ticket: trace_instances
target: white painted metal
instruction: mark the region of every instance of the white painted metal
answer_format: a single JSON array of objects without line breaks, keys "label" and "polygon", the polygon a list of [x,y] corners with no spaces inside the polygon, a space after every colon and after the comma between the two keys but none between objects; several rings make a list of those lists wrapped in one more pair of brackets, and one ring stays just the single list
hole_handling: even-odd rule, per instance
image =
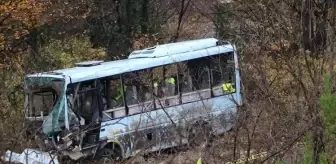
[{"label": "white painted metal", "polygon": [[[122,73],[134,71],[169,64],[189,60],[229,52],[233,52],[233,45],[229,44],[217,46],[215,43],[216,39],[206,39],[204,40],[199,40],[184,42],[180,45],[178,43],[174,43],[166,45],[161,45],[164,47],[169,48],[169,52],[165,51],[161,54],[169,53],[169,55],[161,55],[161,57],[151,58],[152,57],[142,58],[132,58],[128,59],[105,62],[99,64],[94,66],[88,67],[75,67],[52,71],[53,72],[48,72],[33,74],[28,76],[32,77],[41,76],[64,78],[64,76],[71,78],[71,82],[77,82],[100,78],[103,77],[121,74]],[[203,49],[196,47],[198,46],[203,47]]]}]

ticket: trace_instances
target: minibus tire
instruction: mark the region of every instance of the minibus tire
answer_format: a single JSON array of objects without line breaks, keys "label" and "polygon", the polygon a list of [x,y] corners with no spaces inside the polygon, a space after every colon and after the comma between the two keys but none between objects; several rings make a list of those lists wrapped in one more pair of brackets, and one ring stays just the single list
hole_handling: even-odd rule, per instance
[{"label": "minibus tire", "polygon": [[117,149],[113,149],[108,147],[103,147],[105,148],[100,149],[98,153],[95,158],[96,160],[101,161],[105,161],[103,160],[108,159],[108,161],[113,162],[120,160],[121,160],[121,156]]}]

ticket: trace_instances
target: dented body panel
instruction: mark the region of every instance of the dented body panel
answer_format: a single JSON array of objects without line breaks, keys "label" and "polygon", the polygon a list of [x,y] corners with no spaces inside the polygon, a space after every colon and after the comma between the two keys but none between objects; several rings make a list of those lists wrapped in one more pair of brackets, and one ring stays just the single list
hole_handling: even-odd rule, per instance
[{"label": "dented body panel", "polygon": [[[237,111],[237,102],[241,102],[241,98],[238,93],[234,93],[209,99],[202,100],[157,110],[125,117],[104,122],[101,125],[100,139],[120,144],[125,158],[136,154],[141,151],[148,152],[156,151],[163,149],[180,145],[187,143],[187,127],[192,125],[196,122],[201,120],[208,121],[213,130],[213,134],[220,134],[232,128],[233,124],[233,119]],[[182,134],[176,134],[179,129]],[[180,139],[180,135],[183,135]]]}]

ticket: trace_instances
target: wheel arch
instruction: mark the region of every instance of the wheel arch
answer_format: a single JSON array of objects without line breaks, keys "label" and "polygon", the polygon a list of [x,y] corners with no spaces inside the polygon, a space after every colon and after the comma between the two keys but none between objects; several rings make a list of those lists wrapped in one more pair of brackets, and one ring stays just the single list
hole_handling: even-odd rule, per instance
[{"label": "wheel arch", "polygon": [[119,149],[120,151],[120,156],[123,158],[125,158],[124,146],[123,148],[122,144],[119,143],[114,141],[106,141],[102,143],[101,142],[100,149],[100,150],[104,148]]}]

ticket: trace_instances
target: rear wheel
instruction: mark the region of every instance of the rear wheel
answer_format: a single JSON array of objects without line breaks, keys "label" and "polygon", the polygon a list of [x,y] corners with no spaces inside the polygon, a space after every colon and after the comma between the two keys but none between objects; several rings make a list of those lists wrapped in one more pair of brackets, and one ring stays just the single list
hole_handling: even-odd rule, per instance
[{"label": "rear wheel", "polygon": [[100,161],[106,164],[111,163],[113,163],[121,159],[120,154],[120,152],[116,149],[114,149],[106,147],[106,148],[101,149],[96,157],[96,160]]}]

